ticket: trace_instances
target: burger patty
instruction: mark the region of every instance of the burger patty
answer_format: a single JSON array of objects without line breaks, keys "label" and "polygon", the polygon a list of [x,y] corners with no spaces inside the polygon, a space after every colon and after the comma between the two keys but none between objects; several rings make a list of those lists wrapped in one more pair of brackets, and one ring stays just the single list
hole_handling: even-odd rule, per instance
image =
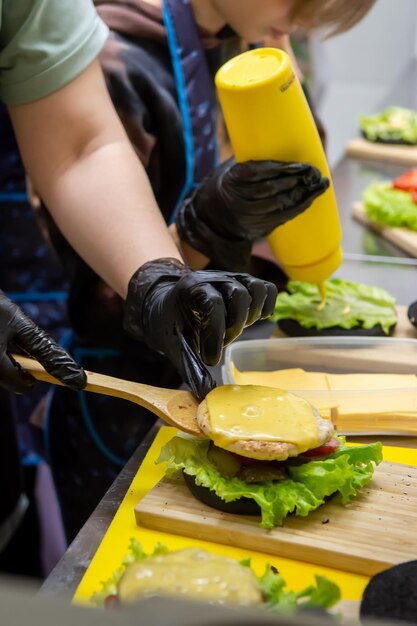
[{"label": "burger patty", "polygon": [[[293,443],[253,440],[238,440],[229,444],[225,449],[236,454],[263,461],[284,461],[290,457],[296,457],[299,453],[297,448]],[[314,414],[317,422],[318,432],[318,443],[313,447],[319,447],[331,439],[334,433],[334,426],[330,419],[325,419],[320,416],[318,412],[314,409]],[[205,400],[198,405],[197,416],[197,422],[201,430],[208,438],[212,438],[211,424],[207,404]]]}]

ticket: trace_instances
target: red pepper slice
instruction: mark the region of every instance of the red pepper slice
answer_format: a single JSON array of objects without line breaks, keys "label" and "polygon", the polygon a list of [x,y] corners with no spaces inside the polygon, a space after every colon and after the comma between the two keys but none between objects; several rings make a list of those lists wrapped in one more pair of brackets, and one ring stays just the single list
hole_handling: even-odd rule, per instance
[{"label": "red pepper slice", "polygon": [[112,609],[116,607],[117,606],[119,606],[120,602],[118,595],[112,594],[111,594],[107,596],[106,597],[104,601],[104,605],[106,609]]},{"label": "red pepper slice", "polygon": [[417,192],[417,168],[412,168],[404,173],[400,176],[394,179],[392,185],[394,189],[411,192]]},{"label": "red pepper slice", "polygon": [[325,456],[329,455],[336,451],[340,444],[339,439],[333,438],[326,443],[314,449],[312,449],[302,453],[302,456],[305,456],[311,458]]}]

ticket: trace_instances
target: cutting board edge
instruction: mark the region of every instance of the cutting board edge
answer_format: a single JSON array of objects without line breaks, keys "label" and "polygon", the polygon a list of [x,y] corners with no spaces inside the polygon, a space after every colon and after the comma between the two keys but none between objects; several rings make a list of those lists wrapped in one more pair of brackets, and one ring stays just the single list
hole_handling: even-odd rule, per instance
[{"label": "cutting board edge", "polygon": [[399,227],[390,227],[379,224],[368,217],[365,212],[362,203],[358,201],[353,203],[353,210],[352,214],[355,220],[366,226],[391,243],[414,258],[417,258],[417,231],[415,232],[405,228]]},{"label": "cutting board edge", "polygon": [[370,142],[362,138],[350,139],[346,146],[346,153],[348,157],[364,160],[371,160],[391,163],[399,165],[415,165],[417,157],[417,147],[413,146],[397,146],[389,144],[375,143]]}]

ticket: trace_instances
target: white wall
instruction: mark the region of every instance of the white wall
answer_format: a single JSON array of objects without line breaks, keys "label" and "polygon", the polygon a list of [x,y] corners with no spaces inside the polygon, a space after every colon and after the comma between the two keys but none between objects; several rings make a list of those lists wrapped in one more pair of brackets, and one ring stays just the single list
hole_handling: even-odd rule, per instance
[{"label": "white wall", "polygon": [[330,163],[334,164],[343,154],[346,141],[353,135],[357,134],[357,121],[359,114],[373,112],[402,72],[417,54],[417,0],[378,0],[368,15],[351,31],[324,41],[315,36],[312,41],[312,53],[315,70],[315,93],[318,103],[318,110],[328,131],[329,142],[328,153]]}]

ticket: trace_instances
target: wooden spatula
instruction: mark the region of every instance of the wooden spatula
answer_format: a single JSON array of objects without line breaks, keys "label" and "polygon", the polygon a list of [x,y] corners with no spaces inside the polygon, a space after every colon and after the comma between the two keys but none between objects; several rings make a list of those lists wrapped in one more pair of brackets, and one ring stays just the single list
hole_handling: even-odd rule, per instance
[{"label": "wooden spatula", "polygon": [[[135,403],[149,410],[169,425],[196,436],[205,437],[198,425],[196,417],[198,402],[191,392],[179,390],[172,390],[124,380],[92,372],[86,372],[88,381],[84,390],[124,399]],[[63,384],[47,372],[37,360],[14,354],[13,358],[27,371],[38,380],[58,385]]]}]

